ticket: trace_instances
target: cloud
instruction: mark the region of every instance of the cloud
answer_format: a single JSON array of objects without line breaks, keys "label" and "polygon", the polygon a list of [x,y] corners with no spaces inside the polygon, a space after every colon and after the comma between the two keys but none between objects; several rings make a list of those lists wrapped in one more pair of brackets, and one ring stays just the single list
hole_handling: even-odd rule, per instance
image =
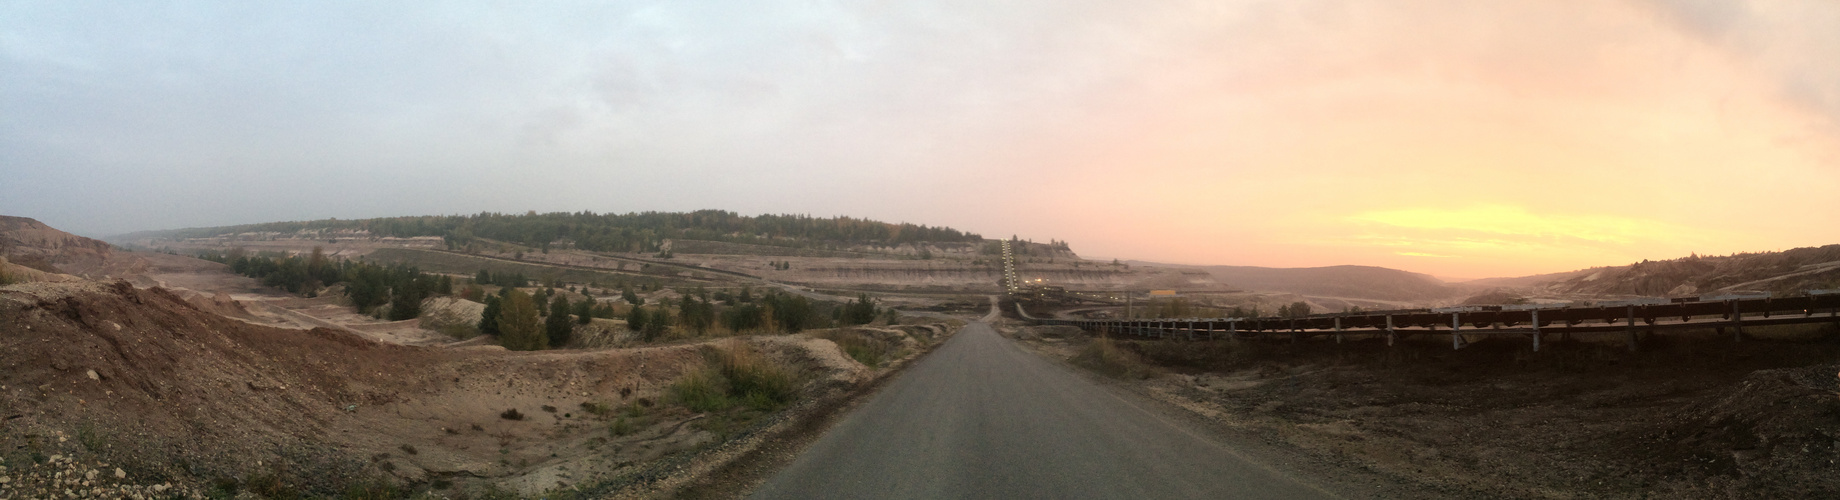
[{"label": "cloud", "polygon": [[1823,1],[1727,0],[1637,0],[1637,4],[1652,9],[1658,17],[1681,32],[1722,51],[1742,63],[1766,74],[1775,82],[1778,97],[1822,119],[1817,133],[1830,137],[1840,130],[1840,66],[1833,61],[1840,61],[1840,2]]},{"label": "cloud", "polygon": [[1393,228],[1441,231],[1447,233],[1476,233],[1501,235],[1525,239],[1576,239],[1592,242],[1625,245],[1640,242],[1675,238],[1685,229],[1657,221],[1621,216],[1585,214],[1537,214],[1517,206],[1495,205],[1480,205],[1455,209],[1431,208],[1408,208],[1365,212],[1348,218],[1350,222],[1376,224]]}]

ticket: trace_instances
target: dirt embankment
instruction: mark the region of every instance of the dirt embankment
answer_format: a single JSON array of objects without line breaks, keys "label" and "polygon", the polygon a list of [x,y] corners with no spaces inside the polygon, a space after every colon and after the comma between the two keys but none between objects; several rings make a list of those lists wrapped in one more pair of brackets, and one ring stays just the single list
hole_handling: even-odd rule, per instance
[{"label": "dirt embankment", "polygon": [[[56,472],[79,471],[98,497],[129,497],[154,491],[185,496],[242,491],[267,496],[338,494],[356,486],[403,492],[500,489],[530,494],[582,487],[601,487],[603,492],[644,491],[669,476],[655,465],[667,458],[694,465],[702,456],[686,452],[735,438],[740,430],[704,424],[714,418],[668,402],[670,385],[706,362],[708,348],[719,342],[740,342],[802,375],[805,398],[849,390],[878,372],[853,361],[830,341],[806,336],[766,337],[614,350],[513,353],[492,346],[454,349],[392,345],[332,329],[294,330],[268,327],[222,317],[160,288],[141,290],[121,282],[19,283],[0,289],[0,450],[0,497],[33,497],[72,488]],[[99,489],[113,483],[131,487]]]},{"label": "dirt embankment", "polygon": [[[1445,342],[1403,342],[1391,349],[1378,339],[1354,342],[1168,341],[1118,339],[1111,345],[1130,353],[1123,362],[1148,363],[1148,370],[1122,370],[1147,394],[1190,410],[1228,428],[1266,437],[1272,442],[1392,478],[1409,491],[1421,490],[1454,497],[1556,498],[1840,498],[1840,386],[1836,385],[1840,354],[1840,328],[1821,326],[1754,330],[1755,337],[1736,344],[1711,332],[1651,338],[1634,354],[1615,344],[1552,342],[1536,354],[1523,342],[1488,340],[1453,352]],[[1089,336],[1047,336],[1045,331],[1020,330],[1010,333],[1039,351],[1065,360],[1091,352]]]}]

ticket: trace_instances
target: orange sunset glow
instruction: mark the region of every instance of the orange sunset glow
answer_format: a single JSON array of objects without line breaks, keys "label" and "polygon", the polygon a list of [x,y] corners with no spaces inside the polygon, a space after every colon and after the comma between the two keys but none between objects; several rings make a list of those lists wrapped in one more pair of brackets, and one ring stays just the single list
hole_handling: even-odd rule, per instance
[{"label": "orange sunset glow", "polygon": [[[1701,32],[1684,13],[1640,3],[1495,2],[1420,9],[1374,4],[1317,12],[1283,9],[1244,29],[1216,31],[1208,49],[1144,65],[1141,86],[1115,94],[1076,135],[1041,144],[1035,153],[1068,169],[1025,198],[1106,224],[1038,222],[1088,254],[1188,263],[1282,266],[1379,265],[1459,278],[1522,275],[1702,254],[1776,250],[1840,242],[1840,150],[1835,147],[1840,104],[1836,66],[1818,57],[1833,54],[1838,35],[1803,24],[1804,15],[1834,23],[1837,10],[1830,4],[1757,4],[1717,32]],[[1096,198],[1067,194],[1111,192],[1111,202],[1085,203]]]}]

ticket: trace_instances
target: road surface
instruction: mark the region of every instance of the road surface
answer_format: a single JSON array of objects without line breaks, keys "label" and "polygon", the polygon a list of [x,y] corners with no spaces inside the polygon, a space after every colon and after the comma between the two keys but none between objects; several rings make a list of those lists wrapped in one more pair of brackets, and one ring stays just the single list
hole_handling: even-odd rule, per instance
[{"label": "road surface", "polygon": [[1327,494],[1243,458],[1217,440],[1157,414],[1069,370],[1023,350],[982,322],[972,324],[900,375],[754,492],[751,498],[826,498],[849,499],[917,498],[1331,498]]}]

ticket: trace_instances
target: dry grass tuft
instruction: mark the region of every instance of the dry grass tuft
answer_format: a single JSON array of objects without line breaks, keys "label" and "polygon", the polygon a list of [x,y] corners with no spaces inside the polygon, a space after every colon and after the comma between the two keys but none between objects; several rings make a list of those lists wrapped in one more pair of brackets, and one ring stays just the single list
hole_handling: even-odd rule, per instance
[{"label": "dry grass tuft", "polygon": [[1122,348],[1109,337],[1099,337],[1086,345],[1071,361],[1078,364],[1115,378],[1136,379],[1149,378],[1157,373],[1157,369],[1146,363],[1139,354]]},{"label": "dry grass tuft", "polygon": [[671,387],[670,392],[675,401],[696,412],[717,412],[743,405],[754,410],[767,411],[779,408],[795,399],[800,381],[795,371],[760,354],[745,343],[734,341],[724,347],[706,349],[704,363],[691,369]]},{"label": "dry grass tuft", "polygon": [[860,331],[845,329],[837,329],[818,333],[815,336],[829,340],[837,344],[841,350],[860,363],[871,368],[876,368],[889,359],[896,357],[898,346]]}]

